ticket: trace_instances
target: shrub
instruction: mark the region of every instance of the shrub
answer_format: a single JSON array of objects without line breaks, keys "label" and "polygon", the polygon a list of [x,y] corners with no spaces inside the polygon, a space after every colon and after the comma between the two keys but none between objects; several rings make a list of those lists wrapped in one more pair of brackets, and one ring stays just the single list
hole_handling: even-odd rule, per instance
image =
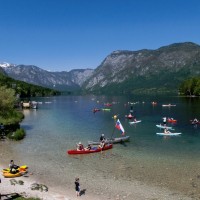
[{"label": "shrub", "polygon": [[11,139],[16,140],[16,141],[20,140],[24,138],[26,134],[24,130],[25,129],[19,128],[21,129],[17,129],[15,132],[11,133],[8,134],[8,138]]}]

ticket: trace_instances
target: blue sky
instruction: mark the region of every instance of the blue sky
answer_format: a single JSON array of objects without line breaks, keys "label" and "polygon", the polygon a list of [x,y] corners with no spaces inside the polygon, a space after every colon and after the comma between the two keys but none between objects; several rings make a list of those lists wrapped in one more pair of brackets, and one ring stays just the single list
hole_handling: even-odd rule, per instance
[{"label": "blue sky", "polygon": [[0,62],[7,62],[17,64],[35,65],[43,69],[53,71],[69,71],[72,69],[97,68],[107,55],[116,50],[127,50],[154,49],[174,43],[188,41],[200,44],[200,0],[0,0]]}]

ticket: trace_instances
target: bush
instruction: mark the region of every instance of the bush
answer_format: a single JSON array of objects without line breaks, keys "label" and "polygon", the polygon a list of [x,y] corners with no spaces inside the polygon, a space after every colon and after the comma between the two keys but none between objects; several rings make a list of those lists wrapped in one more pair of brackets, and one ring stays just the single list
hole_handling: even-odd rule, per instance
[{"label": "bush", "polygon": [[24,130],[25,129],[19,128],[21,129],[17,129],[15,132],[11,133],[8,134],[8,138],[11,139],[16,140],[16,141],[20,140],[24,138],[26,134]]}]

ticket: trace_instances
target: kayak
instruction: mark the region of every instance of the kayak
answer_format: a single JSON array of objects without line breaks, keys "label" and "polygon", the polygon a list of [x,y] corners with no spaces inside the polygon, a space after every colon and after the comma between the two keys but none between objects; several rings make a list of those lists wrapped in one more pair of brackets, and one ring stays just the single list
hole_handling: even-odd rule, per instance
[{"label": "kayak", "polygon": [[165,128],[169,130],[174,130],[172,127],[166,126],[159,124],[161,125],[157,125],[155,126],[162,129],[166,129]]},{"label": "kayak", "polygon": [[169,136],[173,136],[183,134],[181,133],[155,133],[158,135]]},{"label": "kayak", "polygon": [[102,108],[102,111],[110,111],[112,109],[108,108]]},{"label": "kayak", "polygon": [[130,119],[132,119],[134,116],[125,115],[125,118]]},{"label": "kayak", "polygon": [[130,124],[134,124],[142,122],[140,121],[142,120],[137,120],[135,121],[129,122]]},{"label": "kayak", "polygon": [[169,107],[176,106],[175,104],[164,104],[161,106],[165,107]]},{"label": "kayak", "polygon": [[[21,172],[23,172],[27,170],[28,166],[27,165],[24,165],[20,166],[17,170]],[[2,170],[3,174],[5,172],[10,172],[10,168],[6,168]]]},{"label": "kayak", "polygon": [[169,118],[168,117],[167,122],[172,123],[176,123],[178,121],[172,118]]},{"label": "kayak", "polygon": [[[108,143],[111,144],[125,142],[129,140],[130,136],[126,136],[117,138],[110,139],[106,139],[105,142],[107,145]],[[100,143],[100,141],[88,141],[88,144],[93,145],[99,145]]]},{"label": "kayak", "polygon": [[10,178],[19,177],[23,175],[25,173],[23,172],[18,172],[14,174],[13,174],[9,172],[3,172],[3,176],[6,178]]},{"label": "kayak", "polygon": [[67,153],[70,154],[86,154],[99,152],[110,149],[114,146],[111,144],[107,145],[106,146],[102,148],[96,147],[92,147],[92,149],[90,150],[84,150],[86,149],[80,150],[75,149],[71,150],[68,150]]}]

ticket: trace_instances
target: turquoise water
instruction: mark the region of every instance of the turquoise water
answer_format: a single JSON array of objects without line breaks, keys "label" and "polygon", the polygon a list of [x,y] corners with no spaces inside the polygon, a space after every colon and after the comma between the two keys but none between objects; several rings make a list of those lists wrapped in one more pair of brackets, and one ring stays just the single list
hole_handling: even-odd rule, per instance
[{"label": "turquoise water", "polygon": [[[25,118],[21,124],[27,134],[25,139],[14,144],[11,151],[16,152],[15,160],[20,163],[29,165],[31,171],[43,181],[49,185],[63,189],[69,183],[73,183],[74,177],[78,176],[86,182],[90,180],[89,186],[94,193],[98,193],[97,189],[103,187],[102,183],[106,180],[124,180],[128,181],[137,180],[157,185],[161,184],[171,189],[172,188],[180,192],[188,195],[191,190],[191,184],[186,184],[187,181],[198,176],[200,167],[200,126],[195,127],[190,124],[189,120],[195,117],[200,118],[200,100],[197,98],[159,97],[144,96],[142,97],[117,97],[95,96],[58,96],[60,97],[40,98],[35,100],[42,102],[37,110],[23,110]],[[71,156],[66,154],[66,150],[75,148],[75,144],[80,141],[86,145],[88,140],[97,140],[103,132],[108,138],[113,132],[116,137],[120,136],[119,131],[114,128],[115,122],[112,117],[115,114],[119,114],[119,118],[126,132],[130,137],[130,142],[123,144],[116,144],[113,149],[99,154]],[[172,124],[175,130],[183,134],[179,136],[165,137],[156,135],[156,132],[163,131],[154,126],[161,123],[164,116],[171,117],[178,120],[177,124]],[[124,116],[129,113],[130,107],[127,102],[138,102],[132,106],[138,120],[142,120],[142,122],[134,125],[130,125]],[[104,108],[103,104],[108,102],[113,102],[110,112],[106,111],[101,111],[93,114],[92,108]],[[177,105],[174,107],[162,107],[162,104],[167,104],[169,103]],[[93,179],[98,179],[99,185],[94,184]],[[151,101],[156,101],[158,105],[152,106]],[[174,184],[178,178],[180,184]],[[114,188],[107,188],[113,192]],[[163,174],[163,168],[167,170]]]}]

